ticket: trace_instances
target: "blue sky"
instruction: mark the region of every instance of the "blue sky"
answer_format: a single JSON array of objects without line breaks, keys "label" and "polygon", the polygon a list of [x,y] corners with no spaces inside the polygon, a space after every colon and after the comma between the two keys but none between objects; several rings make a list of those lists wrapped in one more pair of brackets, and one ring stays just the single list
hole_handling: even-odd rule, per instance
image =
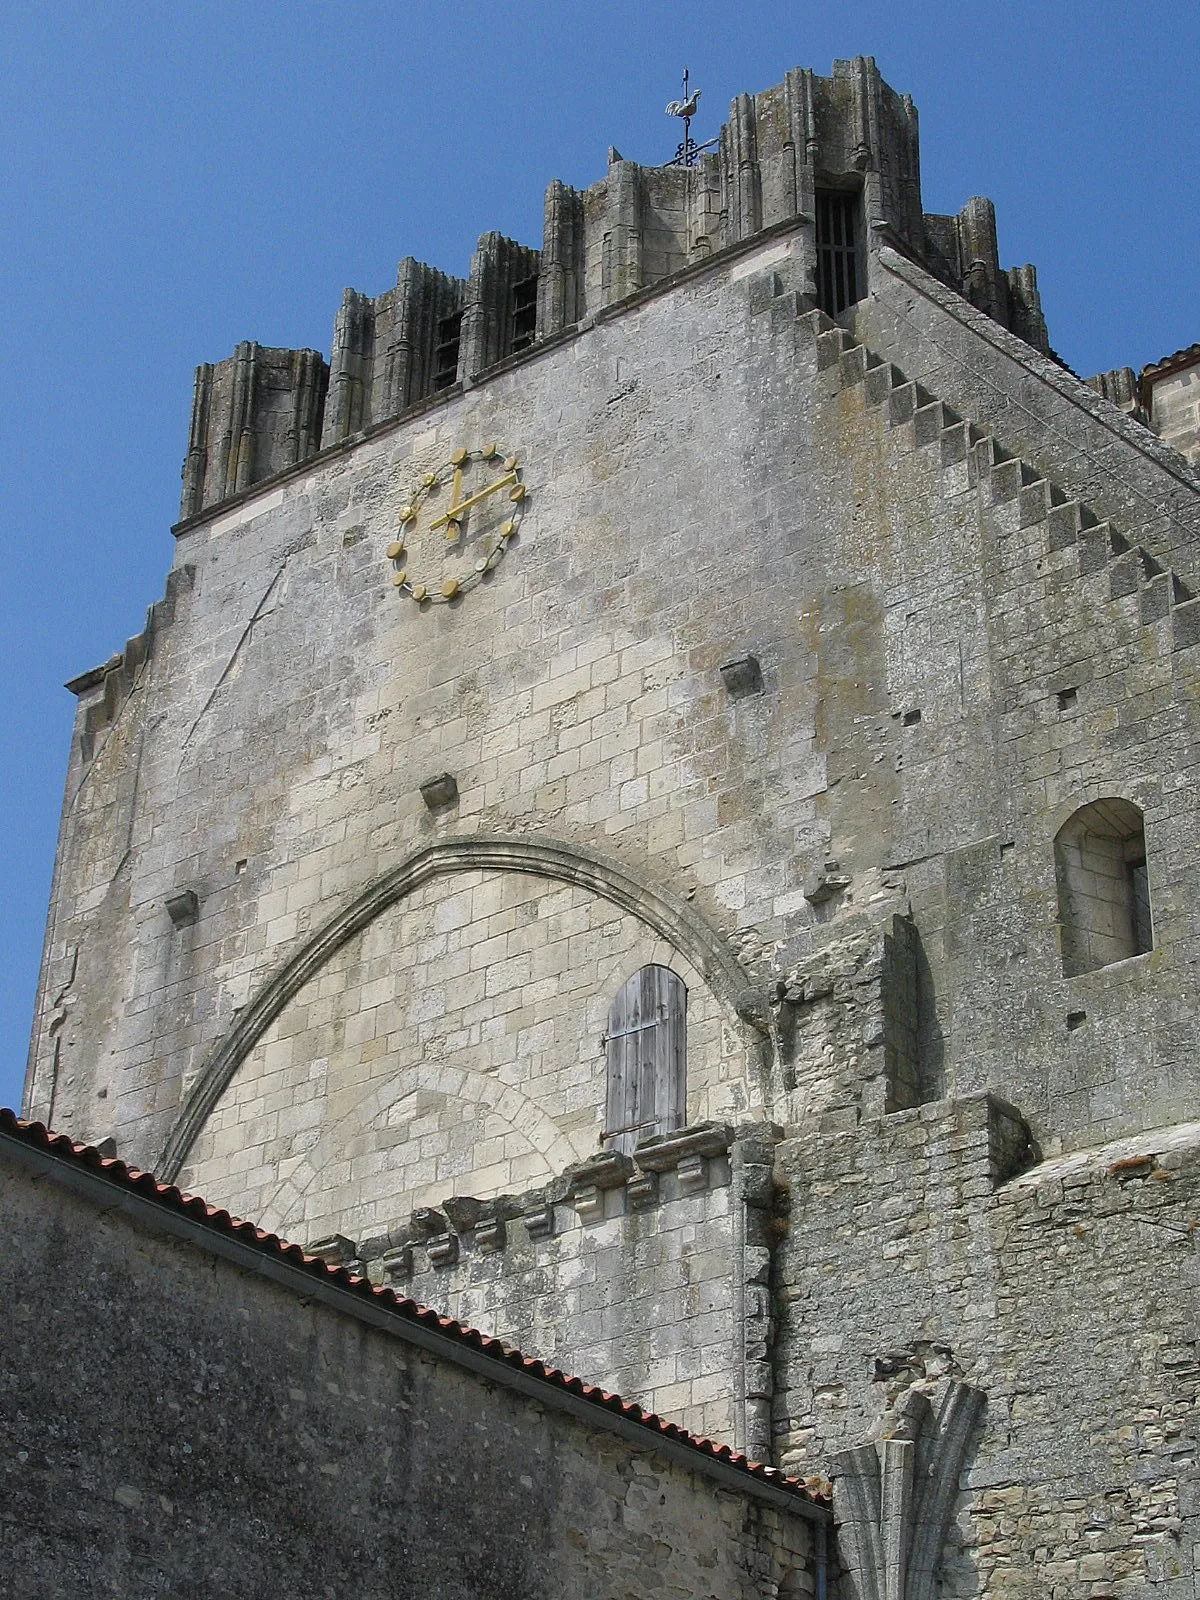
[{"label": "blue sky", "polygon": [[138,629],[168,570],[195,363],[224,358],[239,339],[327,351],[342,286],[380,293],[406,253],[464,275],[477,234],[491,228],[539,245],[543,187],[554,176],[581,187],[603,176],[607,145],[646,163],[669,158],[678,132],[662,113],[686,62],[704,94],[694,136],[714,135],[734,93],[771,86],[794,64],[828,72],[833,58],[872,53],[890,84],[913,95],[921,115],[924,208],[948,212],[979,192],[996,201],[1003,263],[1036,263],[1053,345],[1080,374],[1151,361],[1200,338],[1197,87],[1200,5],[1173,4],[1018,0],[986,9],[939,3],[863,4],[567,3],[300,4],[282,0],[11,6],[4,12],[5,92],[0,114],[0,193],[5,196],[2,320],[10,368],[0,392],[0,582],[7,689],[0,715],[4,958],[0,965],[0,1105],[19,1100],[73,708],[63,680],[105,659]]}]

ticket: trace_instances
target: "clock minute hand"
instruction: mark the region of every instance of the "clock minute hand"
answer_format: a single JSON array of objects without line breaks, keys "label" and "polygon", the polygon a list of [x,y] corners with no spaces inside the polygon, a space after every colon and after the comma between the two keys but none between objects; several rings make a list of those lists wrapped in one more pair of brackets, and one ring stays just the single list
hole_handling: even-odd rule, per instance
[{"label": "clock minute hand", "polygon": [[431,522],[429,526],[432,531],[444,526],[452,520],[458,521],[467,510],[499,490],[517,483],[516,472],[508,474],[474,495],[452,507],[449,511]]}]

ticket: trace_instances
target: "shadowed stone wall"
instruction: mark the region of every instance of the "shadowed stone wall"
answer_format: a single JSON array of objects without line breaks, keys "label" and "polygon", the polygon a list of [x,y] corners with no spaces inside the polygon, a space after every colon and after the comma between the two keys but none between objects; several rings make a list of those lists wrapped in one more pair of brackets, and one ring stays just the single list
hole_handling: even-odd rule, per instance
[{"label": "shadowed stone wall", "polygon": [[170,1593],[191,1600],[234,1594],[253,1600],[292,1593],[362,1600],[416,1596],[432,1600],[501,1600],[675,1593],[701,1600],[751,1600],[815,1594],[814,1528],[828,1513],[729,1468],[718,1482],[697,1451],[657,1449],[652,1429],[608,1430],[602,1407],[588,1408],[560,1387],[524,1379],[499,1359],[463,1364],[468,1352],[269,1255],[265,1257],[117,1188],[0,1135],[0,1220],[5,1238],[23,1242],[0,1261],[0,1471],[4,1487],[4,1592],[15,1600],[56,1600],[85,1593],[120,1600]]}]

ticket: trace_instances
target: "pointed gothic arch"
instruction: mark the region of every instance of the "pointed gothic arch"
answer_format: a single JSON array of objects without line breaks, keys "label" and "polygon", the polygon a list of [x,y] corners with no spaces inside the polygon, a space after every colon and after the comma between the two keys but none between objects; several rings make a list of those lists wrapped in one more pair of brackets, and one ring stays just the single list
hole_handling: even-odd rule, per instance
[{"label": "pointed gothic arch", "polygon": [[727,944],[686,901],[632,876],[627,870],[595,853],[565,842],[507,836],[476,835],[446,840],[424,847],[372,884],[318,930],[265,982],[212,1052],[187,1095],[155,1166],[161,1182],[175,1182],[202,1127],[243,1061],[287,1005],[332,956],[388,908],[437,876],[478,870],[525,873],[583,888],[627,911],[656,932],[695,967],[717,998],[744,1020],[753,1023],[766,1011]]}]

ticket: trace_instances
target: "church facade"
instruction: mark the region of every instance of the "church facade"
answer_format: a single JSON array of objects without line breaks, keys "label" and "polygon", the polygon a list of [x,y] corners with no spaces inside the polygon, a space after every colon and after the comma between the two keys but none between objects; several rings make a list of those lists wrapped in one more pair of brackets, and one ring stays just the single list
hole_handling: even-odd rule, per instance
[{"label": "church facade", "polygon": [[1085,385],[1052,355],[1032,267],[1001,269],[991,204],[974,198],[954,217],[922,212],[916,110],[862,58],[735,100],[717,148],[688,165],[646,169],[618,157],[585,193],[550,184],[540,251],[484,233],[465,280],[406,259],[391,291],[343,297],[330,357],[249,345],[197,375],[174,565],[144,628],[113,660],[73,681],[78,706],[23,1111],[323,1256],[794,1476],[832,1478],[843,1595],[869,1597],[1195,1595],[1200,905],[1196,799],[1200,482],[1183,457],[1116,403],[1116,374]]}]

